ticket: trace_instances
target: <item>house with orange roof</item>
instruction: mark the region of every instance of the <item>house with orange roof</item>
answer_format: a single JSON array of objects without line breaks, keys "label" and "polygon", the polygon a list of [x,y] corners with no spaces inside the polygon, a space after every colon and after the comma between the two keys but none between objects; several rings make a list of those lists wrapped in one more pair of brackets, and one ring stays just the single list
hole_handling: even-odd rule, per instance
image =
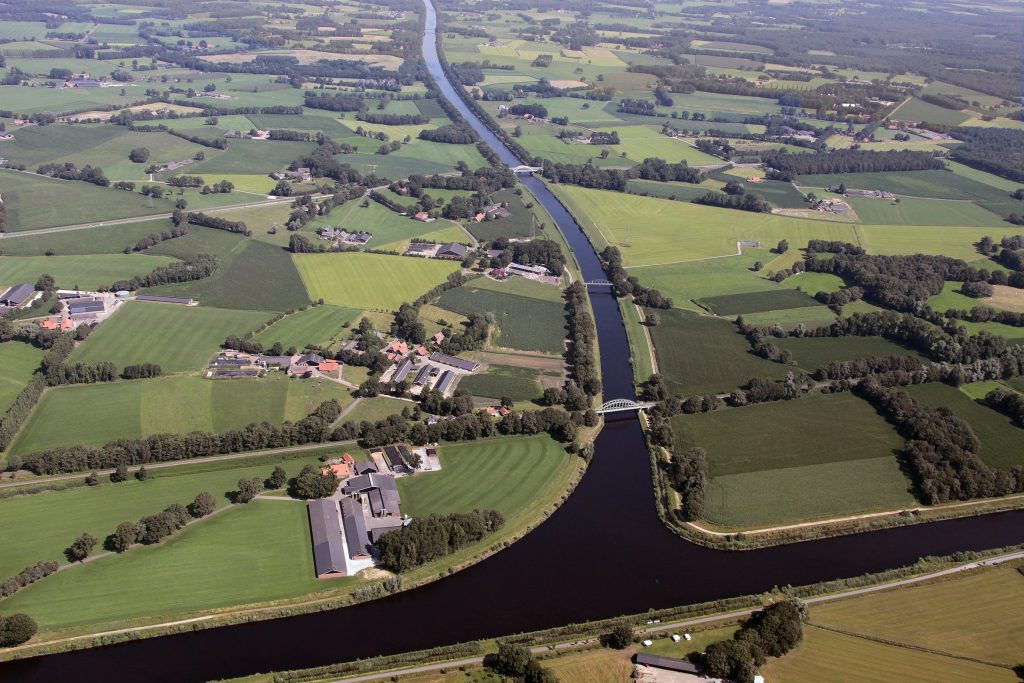
[{"label": "house with orange roof", "polygon": [[70,318],[65,318],[61,323],[59,328],[63,331],[73,329],[74,323]]},{"label": "house with orange roof", "polygon": [[318,367],[319,372],[324,374],[337,373],[341,366],[336,360],[327,359],[320,363]]},{"label": "house with orange roof", "polygon": [[429,352],[424,346],[420,345],[415,350],[416,355],[421,357],[429,355]]},{"label": "house with orange roof", "polygon": [[432,341],[437,344],[439,344],[443,342],[445,338],[443,332],[438,332],[432,337]]},{"label": "house with orange roof", "polygon": [[39,323],[41,328],[47,330],[56,330],[59,325],[55,319],[49,318]]},{"label": "house with orange roof", "polygon": [[332,473],[340,480],[348,479],[351,473],[350,464],[343,462],[336,462],[334,463],[330,463],[322,468],[322,474],[325,476]]},{"label": "house with orange roof", "polygon": [[343,462],[351,466],[355,463],[355,458],[348,453],[344,453],[341,458]]}]

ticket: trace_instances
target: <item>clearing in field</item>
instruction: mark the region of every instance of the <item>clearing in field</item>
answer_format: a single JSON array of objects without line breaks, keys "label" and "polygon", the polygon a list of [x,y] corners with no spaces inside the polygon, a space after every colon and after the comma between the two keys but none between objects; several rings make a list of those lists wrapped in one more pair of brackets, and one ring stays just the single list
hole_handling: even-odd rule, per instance
[{"label": "clearing in field", "polygon": [[160,433],[186,433],[192,431],[222,433],[266,420],[276,425],[286,420],[297,421],[308,414],[321,402],[332,398],[347,406],[352,400],[348,389],[342,385],[327,381],[289,380],[280,372],[261,379],[211,380],[194,376],[182,376],[56,388],[47,392],[21,430],[11,448],[12,452],[22,454],[60,446],[83,445],[100,445],[119,438],[139,438]]},{"label": "clearing in field", "polygon": [[748,293],[707,297],[697,301],[719,316],[733,316],[742,314],[811,307],[815,306],[824,308],[821,304],[803,292],[793,289],[783,289],[769,292],[752,292]]},{"label": "clearing in field", "polygon": [[175,260],[169,257],[141,254],[92,254],[85,258],[74,256],[44,256],[24,257],[0,256],[0,284],[11,285],[26,282],[34,284],[41,275],[48,274],[53,276],[58,287],[81,289],[109,288],[116,281],[146,274],[159,267],[171,263]]},{"label": "clearing in field", "polygon": [[563,353],[565,337],[565,309],[560,302],[500,292],[476,287],[473,281],[461,287],[449,290],[441,295],[437,306],[465,315],[474,313],[493,314],[498,330],[491,340],[495,346],[556,354]]},{"label": "clearing in field", "polygon": [[262,332],[256,335],[254,339],[268,348],[278,342],[286,349],[293,346],[301,350],[307,345],[326,346],[336,336],[343,332],[343,325],[350,323],[360,314],[361,310],[324,304],[320,306],[314,306],[287,316]]},{"label": "clearing in field", "polygon": [[971,427],[981,443],[980,457],[991,467],[1006,470],[1024,463],[1024,454],[1020,445],[1024,442],[1024,429],[1015,426],[1010,419],[1001,413],[977,402],[961,390],[942,383],[928,383],[904,388],[915,400],[928,407],[945,406],[967,422]]},{"label": "clearing in field", "polygon": [[719,319],[676,309],[655,311],[661,319],[659,324],[649,329],[654,343],[659,370],[672,393],[686,395],[731,391],[755,377],[780,378],[786,373],[786,367],[760,358],[750,353],[749,344],[732,323]]},{"label": "clearing in field", "polygon": [[410,302],[444,281],[447,276],[460,268],[458,262],[362,253],[298,254],[294,259],[311,298],[315,300],[322,298],[327,303],[361,309],[392,311],[398,309],[402,302]]},{"label": "clearing in field", "polygon": [[848,394],[810,396],[792,401],[754,405],[702,414],[677,416],[673,421],[676,432],[676,449],[703,447],[707,453],[712,477],[703,518],[726,527],[749,527],[830,517],[914,505],[914,499],[907,491],[909,484],[901,473],[895,455],[904,442],[895,431],[867,402]]},{"label": "clearing in field", "polygon": [[158,363],[165,373],[200,370],[230,334],[240,334],[255,327],[270,316],[264,312],[227,310],[211,308],[178,306],[171,304],[130,302],[123,305],[122,309],[98,327],[94,333],[73,352],[70,358],[72,362],[95,363],[111,360],[120,370],[131,364]]}]

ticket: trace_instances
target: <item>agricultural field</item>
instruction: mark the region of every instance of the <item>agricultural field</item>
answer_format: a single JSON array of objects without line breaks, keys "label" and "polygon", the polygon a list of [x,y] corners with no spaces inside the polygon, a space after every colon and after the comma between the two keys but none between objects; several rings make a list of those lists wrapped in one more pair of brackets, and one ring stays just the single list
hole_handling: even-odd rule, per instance
[{"label": "agricultural field", "polygon": [[688,395],[731,391],[755,377],[781,378],[786,373],[786,367],[754,356],[749,350],[749,344],[732,323],[723,320],[686,311],[674,309],[657,312],[661,319],[659,325],[649,328],[655,347],[659,370],[671,392],[682,395]]},{"label": "agricultural field", "polygon": [[244,311],[143,302],[128,302],[99,327],[72,355],[72,361],[87,363],[111,361],[120,369],[128,365],[147,363],[158,363],[165,373],[200,370],[215,353],[228,335],[245,333],[270,317],[266,312]]},{"label": "agricultural field", "polygon": [[323,299],[326,303],[363,309],[386,311],[397,310],[402,302],[410,302],[444,281],[447,276],[459,269],[459,262],[363,253],[299,254],[293,259],[312,300]]},{"label": "agricultural field", "polygon": [[42,350],[28,344],[13,341],[0,344],[0,410],[6,410],[29,381],[34,372],[39,369],[44,354]]},{"label": "agricultural field", "polygon": [[9,286],[23,282],[34,284],[42,274],[52,275],[58,287],[73,289],[87,289],[108,288],[117,281],[147,274],[157,268],[173,262],[172,258],[146,254],[94,254],[86,258],[59,255],[26,257],[6,256],[0,257],[0,283]]},{"label": "agricultural field", "polygon": [[[437,305],[463,315],[474,313],[492,314],[498,329],[492,340],[492,344],[499,347],[558,354],[563,352],[566,326],[564,306],[559,302],[476,287],[473,281],[461,287],[449,290],[442,294]],[[548,288],[557,292],[557,288]]]},{"label": "agricultural field", "polygon": [[846,393],[735,408],[695,415],[681,415],[673,419],[677,449],[704,447],[708,457],[711,479],[703,517],[713,523],[734,529],[912,506],[915,498],[908,492],[909,483],[901,473],[895,456],[904,440],[867,402]]},{"label": "agricultural field", "polygon": [[746,294],[726,295],[701,299],[696,302],[703,305],[716,315],[723,316],[734,316],[739,314],[756,313],[760,312],[802,308],[818,305],[816,301],[803,292],[793,289],[771,291]]},{"label": "agricultural field", "polygon": [[867,357],[910,356],[917,358],[923,363],[927,362],[925,358],[913,351],[881,337],[805,337],[801,338],[788,337],[772,340],[772,343],[781,349],[789,351],[792,355],[794,363],[807,372],[811,372],[833,361],[854,360]]},{"label": "agricultural field", "polygon": [[360,310],[324,304],[288,315],[253,338],[268,348],[278,342],[286,349],[293,346],[301,350],[307,345],[327,346],[332,339],[344,332],[343,327],[352,322],[359,316]]},{"label": "agricultural field", "polygon": [[494,399],[509,398],[515,401],[529,401],[539,398],[542,393],[538,379],[538,372],[527,368],[495,364],[488,367],[486,372],[470,375],[462,378],[459,383],[459,388],[466,390],[475,396]]},{"label": "agricultural field", "polygon": [[48,390],[9,448],[12,453],[21,454],[62,446],[81,445],[99,446],[119,438],[140,438],[154,434],[199,431],[221,433],[266,420],[274,424],[303,418],[323,401],[334,398],[345,406],[352,401],[349,389],[335,382],[290,380],[280,373],[260,379],[212,380],[196,376],[175,376],[163,378],[61,387]]}]

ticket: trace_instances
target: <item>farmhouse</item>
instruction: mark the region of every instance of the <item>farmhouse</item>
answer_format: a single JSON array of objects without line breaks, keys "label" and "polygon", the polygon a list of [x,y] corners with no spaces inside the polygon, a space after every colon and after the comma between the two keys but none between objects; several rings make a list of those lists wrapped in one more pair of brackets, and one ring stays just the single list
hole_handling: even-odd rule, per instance
[{"label": "farmhouse", "polygon": [[465,245],[457,243],[447,243],[442,245],[435,254],[436,258],[443,259],[462,260],[469,251],[469,248]]},{"label": "farmhouse", "polygon": [[432,220],[427,212],[420,211],[415,214],[414,217],[415,220],[423,222],[429,222]]},{"label": "farmhouse", "polygon": [[474,372],[480,367],[478,363],[468,360],[459,358],[438,352],[433,352],[429,358],[432,362],[450,366],[466,372]]},{"label": "farmhouse", "polygon": [[371,515],[376,518],[385,517],[401,517],[400,506],[400,496],[393,476],[369,473],[347,479],[343,487],[342,494],[357,498],[361,495],[366,495],[369,504]]}]

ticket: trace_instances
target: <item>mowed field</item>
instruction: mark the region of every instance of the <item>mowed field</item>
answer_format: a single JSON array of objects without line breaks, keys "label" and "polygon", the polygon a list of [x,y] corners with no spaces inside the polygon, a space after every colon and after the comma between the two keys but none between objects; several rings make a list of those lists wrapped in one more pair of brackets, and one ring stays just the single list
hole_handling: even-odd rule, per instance
[{"label": "mowed field", "polygon": [[900,472],[895,455],[904,443],[895,430],[864,401],[849,394],[811,396],[791,401],[769,403],[674,418],[677,450],[699,446],[707,452],[712,478],[704,513],[705,520],[728,527],[747,527],[797,521],[913,505],[915,500],[907,491],[909,483]]},{"label": "mowed field", "polygon": [[649,328],[655,347],[659,370],[671,392],[684,395],[731,391],[755,377],[781,378],[787,370],[785,366],[765,360],[750,353],[748,342],[732,323],[716,318],[675,309],[654,311],[660,316],[660,324]]},{"label": "mowed field", "polygon": [[442,445],[439,450],[442,468],[441,472],[420,474],[398,480],[403,512],[417,518],[432,513],[468,512],[474,509],[496,509],[508,518],[522,512],[544,497],[542,491],[553,485],[560,486],[570,468],[569,456],[561,445],[545,435],[525,438],[488,440],[471,443]]},{"label": "mowed field", "polygon": [[990,466],[999,469],[1007,469],[1024,464],[1024,429],[1015,426],[1009,418],[997,411],[980,404],[963,391],[942,383],[930,383],[906,387],[905,390],[917,401],[927,407],[946,407],[969,423],[981,443],[980,457]]},{"label": "mowed field", "polygon": [[771,340],[772,344],[791,353],[794,362],[805,371],[811,372],[833,361],[854,360],[869,357],[910,356],[920,359],[923,364],[929,362],[923,356],[912,350],[881,337],[847,337],[843,338],[821,337],[786,337]]},{"label": "mowed field", "polygon": [[70,358],[72,362],[94,363],[110,361],[116,364],[119,370],[130,364],[158,363],[165,373],[200,370],[230,334],[241,334],[255,327],[271,316],[267,312],[243,311],[143,302],[128,302],[108,320],[101,324],[92,335],[75,350]]},{"label": "mowed field", "polygon": [[330,254],[305,254],[295,256],[294,260],[312,300],[324,299],[326,303],[362,309],[391,311],[398,309],[402,302],[410,302],[444,281],[449,274],[458,270],[460,266],[459,262],[363,253],[334,253]]},{"label": "mowed field", "polygon": [[474,281],[461,287],[449,290],[440,297],[437,306],[465,315],[473,313],[492,313],[499,330],[492,340],[495,346],[556,354],[562,353],[566,332],[564,306],[559,302],[477,288]]},{"label": "mowed field", "polygon": [[526,401],[539,398],[542,392],[538,380],[536,371],[528,368],[500,365],[490,365],[486,373],[470,375],[462,378],[459,383],[459,387],[477,396],[498,399],[506,397],[516,401]]},{"label": "mowed field", "polygon": [[0,344],[0,410],[6,410],[29,381],[33,373],[39,368],[44,354],[42,350],[28,344],[13,341]]},{"label": "mowed field", "polygon": [[58,287],[87,289],[108,288],[116,281],[146,274],[159,267],[175,261],[170,257],[139,254],[93,254],[85,258],[77,256],[34,256],[30,257],[0,256],[0,284],[7,286],[25,282],[34,284],[42,274],[52,275]]},{"label": "mowed field", "polygon": [[211,380],[196,376],[182,376],[55,388],[47,391],[20,431],[10,449],[12,453],[22,454],[60,446],[83,445],[100,445],[119,438],[140,438],[154,434],[199,431],[221,433],[265,420],[275,424],[304,417],[322,401],[333,398],[346,405],[352,401],[348,388],[333,382],[325,381],[290,380],[278,373],[261,379]]},{"label": "mowed field", "polygon": [[287,316],[257,335],[253,338],[268,348],[275,343],[280,343],[286,349],[292,346],[301,349],[310,344],[325,345],[344,330],[342,326],[355,320],[361,310],[325,304],[321,306],[314,306]]}]

